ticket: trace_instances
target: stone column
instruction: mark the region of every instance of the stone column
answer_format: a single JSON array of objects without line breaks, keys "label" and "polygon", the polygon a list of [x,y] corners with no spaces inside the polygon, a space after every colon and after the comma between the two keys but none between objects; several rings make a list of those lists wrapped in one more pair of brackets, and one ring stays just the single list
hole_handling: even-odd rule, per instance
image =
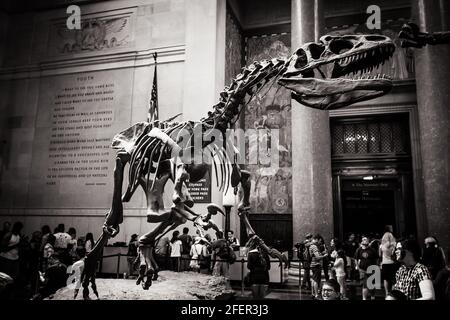
[{"label": "stone column", "polygon": [[[293,195],[293,237],[294,243],[304,239],[306,232],[319,233],[328,240],[333,234],[332,189],[331,166],[331,153],[329,119],[328,111],[316,110],[302,105],[292,99],[292,151]],[[296,50],[299,46],[306,42],[317,41],[323,33],[324,23],[323,0],[292,0],[291,26],[292,36],[292,51]]]},{"label": "stone column", "polygon": [[[437,45],[415,50],[415,61],[418,111],[424,188],[424,194],[426,215],[417,217],[418,235],[421,244],[426,235],[435,235],[443,247],[450,248],[450,198],[449,194],[450,186],[450,93],[449,89],[450,81],[450,45]],[[414,7],[415,22],[419,25],[421,31],[429,32],[450,31],[450,5],[448,1],[430,0],[415,0]]]}]

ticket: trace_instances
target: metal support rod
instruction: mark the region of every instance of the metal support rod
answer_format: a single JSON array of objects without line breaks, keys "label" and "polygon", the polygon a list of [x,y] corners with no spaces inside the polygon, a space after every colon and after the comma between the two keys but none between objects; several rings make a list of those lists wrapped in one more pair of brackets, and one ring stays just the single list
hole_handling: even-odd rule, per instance
[{"label": "metal support rod", "polygon": [[225,229],[224,227],[225,231],[224,237],[228,242],[228,233],[230,230],[230,218],[231,206],[227,205],[224,206],[225,210]]},{"label": "metal support rod", "polygon": [[245,285],[244,280],[244,261],[245,261],[242,257],[241,262],[241,293],[242,297],[244,294],[244,289]]}]

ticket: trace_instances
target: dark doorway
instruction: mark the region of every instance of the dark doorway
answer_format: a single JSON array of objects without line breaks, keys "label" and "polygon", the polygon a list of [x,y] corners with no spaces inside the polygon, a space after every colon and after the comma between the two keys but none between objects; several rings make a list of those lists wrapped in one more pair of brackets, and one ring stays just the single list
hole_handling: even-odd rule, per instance
[{"label": "dark doorway", "polygon": [[373,235],[381,233],[386,225],[396,226],[395,215],[395,190],[387,190],[365,189],[362,186],[361,190],[351,190],[343,191],[342,196],[343,223],[344,229],[344,234],[354,233],[359,234]]},{"label": "dark doorway", "polygon": [[332,144],[333,197],[334,227],[335,235],[342,239],[347,238],[348,234],[353,232],[358,234],[377,235],[381,236],[384,231],[386,225],[391,225],[397,238],[416,234],[416,224],[414,200],[414,190],[408,112],[395,114],[367,116],[345,117],[337,117],[330,120]]}]

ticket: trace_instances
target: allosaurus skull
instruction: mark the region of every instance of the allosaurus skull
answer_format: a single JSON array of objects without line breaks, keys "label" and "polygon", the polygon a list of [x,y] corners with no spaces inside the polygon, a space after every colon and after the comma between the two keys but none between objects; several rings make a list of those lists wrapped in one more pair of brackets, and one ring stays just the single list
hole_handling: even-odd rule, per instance
[{"label": "allosaurus skull", "polygon": [[377,68],[392,56],[395,50],[395,46],[390,38],[380,35],[350,35],[336,36],[326,35],[321,38],[319,43],[307,43],[302,46],[288,59],[286,71],[278,81],[279,84],[292,91],[292,98],[304,105],[315,108],[327,110],[341,108],[357,102],[372,99],[389,92],[392,86],[392,82],[389,76],[381,74],[373,74],[372,70]]}]

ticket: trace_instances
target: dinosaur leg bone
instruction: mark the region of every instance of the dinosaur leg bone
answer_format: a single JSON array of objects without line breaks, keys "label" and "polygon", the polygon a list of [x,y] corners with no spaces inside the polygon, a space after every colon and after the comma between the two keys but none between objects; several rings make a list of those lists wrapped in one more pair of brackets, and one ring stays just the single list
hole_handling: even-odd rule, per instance
[{"label": "dinosaur leg bone", "polygon": [[241,170],[241,177],[240,182],[243,193],[243,196],[238,206],[238,210],[248,210],[250,207],[250,195],[251,187],[250,172],[245,170]]},{"label": "dinosaur leg bone", "polygon": [[267,253],[270,257],[277,258],[280,262],[280,267],[284,261],[285,264],[285,268],[287,268],[289,264],[287,257],[276,249],[275,248],[271,248],[265,244],[263,240],[259,237],[255,235],[248,241],[255,241],[257,245],[262,251]]},{"label": "dinosaur leg bone", "polygon": [[129,154],[123,151],[119,151],[116,158],[116,166],[114,170],[114,187],[112,203],[112,207],[110,211],[106,216],[102,232],[102,234],[95,244],[92,250],[87,255],[85,261],[85,266],[82,275],[83,295],[84,299],[89,299],[89,291],[88,286],[90,281],[95,294],[98,295],[95,285],[95,274],[98,262],[102,254],[103,249],[110,237],[114,237],[119,231],[119,224],[123,222],[123,208],[121,198],[122,187],[124,167],[130,158]]},{"label": "dinosaur leg bone", "polygon": [[139,248],[140,262],[139,273],[139,277],[137,283],[138,284],[143,280],[143,276],[146,275],[146,280],[142,285],[144,290],[148,290],[152,283],[153,275],[155,270],[152,259],[153,245],[140,245]]},{"label": "dinosaur leg bone", "polygon": [[240,218],[241,224],[243,224],[246,228],[246,232],[248,237],[251,237],[256,234],[249,221],[248,216],[248,211],[244,210],[246,211],[238,211],[238,214]]}]

